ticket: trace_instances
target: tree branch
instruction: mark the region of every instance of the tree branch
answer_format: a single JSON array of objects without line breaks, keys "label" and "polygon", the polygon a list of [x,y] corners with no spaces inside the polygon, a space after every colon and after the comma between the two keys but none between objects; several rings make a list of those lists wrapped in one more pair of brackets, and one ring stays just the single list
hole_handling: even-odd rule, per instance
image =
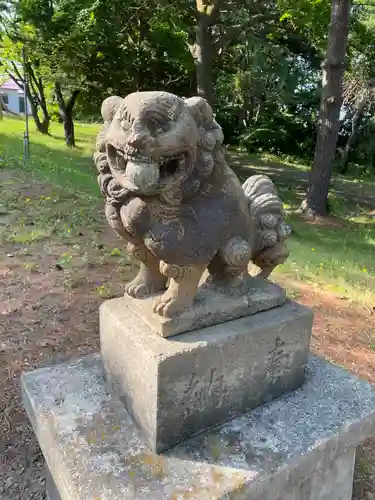
[{"label": "tree branch", "polygon": [[37,102],[39,106],[42,106],[42,100],[44,99],[43,88],[44,87],[40,87],[40,84],[37,79],[31,64],[28,61],[27,65],[26,65],[29,77],[29,85],[32,91],[33,97]]},{"label": "tree branch", "polygon": [[77,98],[80,92],[80,90],[74,90],[70,98],[69,99],[67,104],[66,107],[69,112],[72,110],[75,104]]},{"label": "tree branch", "polygon": [[66,107],[64,99],[62,93],[61,86],[59,82],[55,82],[54,87],[55,96],[59,107],[60,113],[62,115],[66,113]]},{"label": "tree branch", "polygon": [[29,61],[26,65],[28,73],[30,77],[30,82],[33,82],[36,86],[38,89],[38,82],[31,64]]},{"label": "tree branch", "polygon": [[16,65],[12,60],[11,63],[13,70],[19,80],[23,82],[24,85],[25,81],[23,77],[19,71]]},{"label": "tree branch", "polygon": [[23,80],[21,81],[11,73],[9,72],[8,71],[8,75],[22,90],[24,87],[24,82]]}]

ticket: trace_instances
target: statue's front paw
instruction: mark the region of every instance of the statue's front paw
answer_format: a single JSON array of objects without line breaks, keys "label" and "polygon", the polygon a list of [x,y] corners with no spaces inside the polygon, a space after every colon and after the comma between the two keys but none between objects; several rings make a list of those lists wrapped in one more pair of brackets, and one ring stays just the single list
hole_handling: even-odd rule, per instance
[{"label": "statue's front paw", "polygon": [[153,311],[157,314],[164,317],[171,318],[176,316],[180,314],[189,309],[191,302],[187,303],[187,301],[179,299],[174,297],[163,296],[156,299],[153,306]]},{"label": "statue's front paw", "polygon": [[153,293],[152,287],[146,283],[138,282],[138,280],[134,280],[128,284],[125,288],[125,292],[130,296],[134,298],[143,298]]},{"label": "statue's front paw", "polygon": [[152,282],[148,281],[144,281],[136,277],[134,280],[127,284],[125,288],[125,292],[130,296],[134,298],[138,298],[138,299],[147,297],[153,295],[155,295],[161,291],[165,290],[165,281],[161,279],[160,280],[156,280]]},{"label": "statue's front paw", "polygon": [[142,263],[139,271],[136,277],[132,281],[127,284],[125,288],[125,292],[131,297],[140,299],[151,295],[155,295],[166,289],[167,278],[158,272],[153,271],[147,267]]}]

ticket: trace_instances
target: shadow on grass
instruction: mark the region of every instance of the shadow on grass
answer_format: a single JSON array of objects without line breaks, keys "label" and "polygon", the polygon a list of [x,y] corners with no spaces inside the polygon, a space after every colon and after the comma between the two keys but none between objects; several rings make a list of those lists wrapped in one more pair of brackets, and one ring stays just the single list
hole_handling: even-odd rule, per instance
[{"label": "shadow on grass", "polygon": [[[243,183],[250,175],[259,174],[263,174],[269,176],[273,181],[277,187],[285,203],[291,206],[298,206],[301,202],[307,190],[309,179],[309,171],[301,170],[296,166],[272,160],[267,160],[253,156],[244,154],[234,151],[229,151],[227,157],[228,162]],[[330,193],[331,198],[339,199],[348,207],[353,210],[359,206],[364,209],[375,209],[375,187],[374,183],[366,183],[366,181],[360,181],[354,177],[342,177],[335,174],[332,183]]]},{"label": "shadow on grass", "polygon": [[[92,136],[88,134],[86,135],[80,135],[79,137],[79,141],[80,143],[84,143],[86,145],[95,145],[95,137]],[[61,143],[65,145],[65,139],[64,135],[58,134],[53,134],[53,133],[48,136],[56,140],[61,141]],[[75,148],[78,149],[84,149],[84,148],[76,144]]]},{"label": "shadow on grass", "polygon": [[269,176],[275,184],[281,197],[286,205],[290,207],[297,207],[301,202],[305,194],[308,183],[308,174],[276,162],[264,160],[260,158],[243,156],[235,153],[230,152],[227,156],[228,165],[234,170],[242,184],[250,176],[260,174]]},{"label": "shadow on grass", "polygon": [[297,215],[291,215],[288,219],[293,228],[293,232],[294,238],[314,248],[324,247],[324,250],[328,253],[339,253],[348,249],[357,253],[359,258],[362,252],[375,251],[375,225],[371,224],[361,224],[345,221],[344,220],[341,227],[327,227],[320,225],[310,224],[302,220]]}]

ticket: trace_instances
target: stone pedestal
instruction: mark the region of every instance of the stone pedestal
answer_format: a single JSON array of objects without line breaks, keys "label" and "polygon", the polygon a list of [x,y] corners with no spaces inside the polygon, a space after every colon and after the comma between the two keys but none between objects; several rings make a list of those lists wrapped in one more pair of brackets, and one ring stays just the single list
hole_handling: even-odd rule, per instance
[{"label": "stone pedestal", "polygon": [[[375,393],[371,386],[340,368],[315,357],[308,357],[312,323],[312,311],[288,300],[277,286],[265,283],[258,294],[250,294],[244,306],[238,297],[231,297],[232,315],[228,308],[221,311],[221,325],[214,316],[209,327],[210,312],[218,309],[222,297],[201,297],[199,328],[190,332],[195,316],[192,311],[185,314],[183,323],[147,318],[147,302],[116,298],[103,304],[100,310],[101,355],[87,356],[72,362],[55,365],[22,375],[23,400],[47,463],[47,500],[222,500],[226,498],[236,500],[351,500],[356,446],[375,432]],[[169,337],[172,331],[180,334]]]},{"label": "stone pedestal", "polygon": [[300,387],[303,382],[308,356],[312,324],[312,311],[293,302],[253,315],[165,339],[156,334],[132,308],[134,299],[125,298],[109,300],[100,307],[100,323],[101,349],[106,377],[111,391],[116,392],[148,440],[153,451],[161,452],[200,432],[244,413],[270,400]]},{"label": "stone pedestal", "polygon": [[55,484],[52,476],[50,472],[48,467],[45,467],[46,483],[46,500],[61,500],[61,497],[57,488]]},{"label": "stone pedestal", "polygon": [[375,393],[370,385],[348,374],[345,370],[314,357],[310,358],[305,382],[301,388],[259,407],[244,415],[202,434],[160,455],[155,455],[121,402],[107,391],[101,356],[88,356],[73,362],[36,370],[23,376],[22,383],[24,402],[53,479],[49,484],[50,500],[140,500],[221,500],[225,498],[240,500],[350,500],[351,496],[354,459],[356,446],[375,432]]},{"label": "stone pedestal", "polygon": [[276,284],[266,280],[248,275],[240,285],[232,287],[228,284],[221,286],[212,284],[206,275],[199,287],[193,307],[172,318],[162,317],[152,312],[154,299],[153,297],[142,299],[133,299],[129,296],[125,296],[126,305],[132,310],[134,315],[142,319],[154,332],[163,337],[168,338],[185,332],[199,331],[204,328],[223,324],[238,318],[245,317],[283,305],[286,300],[286,291]]}]

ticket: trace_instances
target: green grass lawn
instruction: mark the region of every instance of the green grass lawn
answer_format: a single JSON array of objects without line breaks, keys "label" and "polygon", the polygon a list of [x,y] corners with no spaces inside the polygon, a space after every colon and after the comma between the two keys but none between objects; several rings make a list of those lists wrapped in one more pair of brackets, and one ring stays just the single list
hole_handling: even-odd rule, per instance
[{"label": "green grass lawn", "polygon": [[[51,136],[46,137],[32,131],[30,135],[30,160],[28,165],[22,165],[23,141],[23,121],[6,118],[0,122],[0,168],[47,183],[51,186],[53,194],[31,204],[26,195],[21,198],[14,185],[3,185],[1,203],[12,209],[23,207],[28,210],[35,223],[34,233],[25,239],[41,239],[50,237],[57,220],[61,227],[73,230],[83,224],[95,225],[102,202],[96,179],[96,172],[92,159],[98,125],[76,124],[77,148],[70,149],[64,144],[62,125],[52,124]],[[351,199],[334,198],[333,211],[343,220],[339,227],[330,227],[310,224],[293,215],[288,217],[293,230],[289,243],[291,255],[287,262],[276,271],[275,278],[281,282],[300,281],[309,283],[323,290],[330,291],[372,308],[375,304],[375,217],[371,215],[370,209]],[[277,167],[280,175],[274,179],[288,209],[296,207],[299,201],[296,193],[302,188],[290,176],[290,164],[284,166],[289,171],[287,181],[283,180],[283,165],[279,163]],[[233,165],[241,179],[257,170],[257,158],[248,159],[242,154],[240,171]],[[246,168],[249,160],[248,175]],[[305,166],[298,171],[305,171]],[[347,181],[352,186],[355,182]],[[261,165],[265,160],[259,159]]]},{"label": "green grass lawn", "polygon": [[333,292],[354,301],[371,307],[375,306],[375,219],[363,221],[349,220],[341,227],[327,227],[309,224],[292,215],[290,222],[293,229],[293,234],[289,241],[291,255],[285,264],[276,270],[276,276],[279,274],[297,281],[303,281],[311,283],[324,290]]},{"label": "green grass lawn", "polygon": [[100,125],[75,123],[76,141],[76,148],[69,149],[65,144],[62,124],[52,123],[50,136],[45,136],[36,132],[32,119],[30,125],[30,159],[27,165],[22,165],[23,149],[23,140],[24,124],[22,119],[6,118],[0,121],[0,167],[5,168],[20,167],[38,179],[58,185],[79,190],[95,196],[100,196],[95,175],[96,171],[92,159],[92,155],[94,151],[96,135],[100,129]]}]

